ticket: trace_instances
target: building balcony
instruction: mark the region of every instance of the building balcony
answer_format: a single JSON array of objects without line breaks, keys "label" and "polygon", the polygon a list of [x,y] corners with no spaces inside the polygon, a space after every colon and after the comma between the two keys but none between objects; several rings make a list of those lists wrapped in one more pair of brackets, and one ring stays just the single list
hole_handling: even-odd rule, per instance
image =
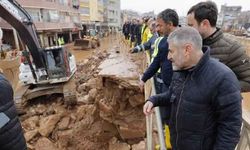
[{"label": "building balcony", "polygon": [[104,6],[100,4],[98,4],[98,10],[103,10],[104,8]]},{"label": "building balcony", "polygon": [[20,5],[25,8],[29,8],[46,9],[57,10],[63,12],[79,13],[77,9],[75,9],[72,7],[68,5],[63,5],[56,2],[50,2],[43,0],[38,0],[40,1],[34,0],[17,0]]},{"label": "building balcony", "polygon": [[89,16],[85,15],[81,15],[80,19],[81,17],[81,22],[86,22],[90,21],[90,16],[88,15]]},{"label": "building balcony", "polygon": [[[73,29],[77,28],[80,29],[75,23],[71,22],[65,22],[67,23],[63,22],[56,23],[48,22],[35,22],[35,25],[38,32],[45,31],[53,30],[60,31],[67,29]],[[5,21],[1,19],[0,22],[0,27],[4,29],[12,29],[12,26],[10,25]]]},{"label": "building balcony", "polygon": [[90,4],[86,2],[80,2],[80,7],[90,7]]},{"label": "building balcony", "polygon": [[38,31],[45,30],[59,30],[68,29],[77,28],[77,27],[74,23],[70,22],[64,23],[59,23],[43,22],[36,22],[35,24]]}]

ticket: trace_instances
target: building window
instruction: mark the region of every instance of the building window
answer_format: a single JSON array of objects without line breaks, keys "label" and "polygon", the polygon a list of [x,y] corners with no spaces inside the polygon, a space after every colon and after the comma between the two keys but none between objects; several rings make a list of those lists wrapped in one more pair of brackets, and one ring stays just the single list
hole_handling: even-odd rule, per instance
[{"label": "building window", "polygon": [[69,5],[68,4],[68,0],[59,0],[59,4],[61,4],[65,6]]},{"label": "building window", "polygon": [[55,2],[57,0],[45,0],[48,2]]},{"label": "building window", "polygon": [[80,0],[80,2],[90,3],[89,2],[89,0]]},{"label": "building window", "polygon": [[72,0],[72,7],[76,9],[79,9],[79,5],[80,5],[78,0]]},{"label": "building window", "polygon": [[80,19],[78,15],[74,15],[72,16],[71,17],[73,22],[76,23],[80,23]]},{"label": "building window", "polygon": [[66,13],[65,12],[61,12],[60,15],[60,22],[65,23],[66,21]]},{"label": "building window", "polygon": [[40,18],[40,10],[38,9],[26,9],[30,16],[32,17],[33,21],[37,22],[41,21]]},{"label": "building window", "polygon": [[46,22],[58,22],[60,18],[59,15],[58,11],[52,10],[43,10],[43,14],[42,12],[43,16],[43,20]]},{"label": "building window", "polygon": [[109,19],[109,23],[117,23],[119,21],[116,19]]},{"label": "building window", "polygon": [[99,10],[98,9],[98,14],[103,15],[103,11]]},{"label": "building window", "polygon": [[87,7],[83,7],[79,9],[80,13],[84,15],[89,15],[89,8]]},{"label": "building window", "polygon": [[115,11],[113,10],[109,10],[109,14],[114,15],[115,13]]},{"label": "building window", "polygon": [[103,5],[103,0],[98,0],[98,3],[101,5]]}]

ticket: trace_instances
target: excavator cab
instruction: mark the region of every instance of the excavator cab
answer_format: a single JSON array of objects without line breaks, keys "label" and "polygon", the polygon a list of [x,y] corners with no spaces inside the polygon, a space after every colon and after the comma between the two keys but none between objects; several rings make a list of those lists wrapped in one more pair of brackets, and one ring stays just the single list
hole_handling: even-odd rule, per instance
[{"label": "excavator cab", "polygon": [[[76,67],[75,58],[65,47],[61,46],[57,46],[55,47],[51,47],[44,49],[43,56],[46,68],[45,69],[47,73],[47,79],[45,80],[39,81],[35,81],[35,78],[33,77],[30,65],[29,60],[30,59],[32,65],[35,69],[35,66],[30,57],[30,56],[29,52],[25,51],[22,52],[21,62],[20,69],[19,67],[20,72],[19,79],[25,84],[37,84],[52,83],[56,83],[65,82],[69,80],[75,72],[76,71]],[[40,77],[40,76],[39,72],[36,72],[36,76]]]},{"label": "excavator cab", "polygon": [[66,47],[58,46],[59,47],[54,47],[45,49],[45,56],[47,69],[48,77],[50,81],[50,83],[65,82],[65,80],[69,80],[66,78],[71,77],[71,76],[76,70],[76,68],[75,59],[73,55],[64,48]]}]

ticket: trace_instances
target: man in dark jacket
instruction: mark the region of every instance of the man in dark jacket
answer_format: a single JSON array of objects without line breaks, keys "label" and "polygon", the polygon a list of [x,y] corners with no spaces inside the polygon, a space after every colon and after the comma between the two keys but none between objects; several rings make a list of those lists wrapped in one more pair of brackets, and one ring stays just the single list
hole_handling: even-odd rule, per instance
[{"label": "man in dark jacket", "polygon": [[[140,83],[141,87],[143,87],[145,82],[156,74],[159,70],[160,68],[160,74],[164,87],[163,85],[162,91],[164,91],[169,87],[172,77],[172,66],[171,62],[167,59],[168,49],[167,36],[173,31],[177,28],[179,19],[178,15],[175,10],[169,9],[167,9],[163,11],[157,16],[157,20],[158,29],[157,29],[160,35],[162,36],[160,41],[157,45],[153,53],[152,57],[153,60],[150,65],[144,73],[141,79]],[[160,107],[161,116],[164,123],[168,124],[168,122],[170,114],[170,107]]]},{"label": "man in dark jacket", "polygon": [[211,56],[217,59],[221,62],[228,66],[236,75],[240,83],[242,91],[250,91],[250,59],[247,55],[244,48],[236,41],[228,37],[218,28],[216,28],[216,25],[218,13],[217,7],[215,3],[210,1],[202,2],[197,4],[190,8],[188,12],[187,19],[188,25],[193,27],[197,29],[201,35],[203,39],[203,45],[210,46],[211,50]]},{"label": "man in dark jacket", "polygon": [[157,16],[157,25],[159,26],[158,29],[159,34],[163,37],[158,45],[157,49],[156,56],[155,55],[152,62],[150,65],[144,73],[141,79],[141,84],[143,84],[149,79],[160,69],[161,69],[161,74],[164,84],[165,84],[167,88],[170,84],[172,76],[172,65],[171,63],[166,57],[168,53],[168,49],[167,36],[173,31],[177,28],[178,24],[178,18],[179,18],[177,14],[174,10],[170,9],[167,9],[163,11]]},{"label": "man in dark jacket", "polygon": [[[14,104],[13,97],[13,90],[10,84],[3,75],[4,74],[0,73],[0,150],[25,150],[27,149],[26,144],[25,137],[24,139],[22,128],[18,118],[17,112]],[[1,28],[0,30],[0,47],[1,45],[1,38],[2,40]]]},{"label": "man in dark jacket", "polygon": [[173,68],[174,72],[172,81],[169,90],[163,94],[152,96],[145,104],[143,110],[146,115],[150,113],[153,107],[158,106],[171,106],[171,116],[169,125],[170,127],[172,150],[234,150],[239,140],[242,120],[241,102],[242,98],[240,92],[240,88],[239,83],[235,75],[228,67],[217,60],[210,57],[209,48],[204,48],[205,53],[202,52],[202,39],[197,30],[191,27],[183,27],[176,30],[170,34],[168,39],[169,49],[168,59],[172,61]]},{"label": "man in dark jacket", "polygon": [[123,26],[123,33],[125,37],[126,40],[129,40],[129,23],[127,20]]},{"label": "man in dark jacket", "polygon": [[134,44],[136,36],[134,30],[135,32],[136,24],[136,19],[133,19],[131,24],[130,25],[129,31],[130,37],[130,47],[135,46],[132,44]]},{"label": "man in dark jacket", "polygon": [[137,19],[136,22],[135,29],[134,27],[135,38],[135,42],[134,46],[140,45],[141,43],[141,26],[142,26],[139,19]]}]

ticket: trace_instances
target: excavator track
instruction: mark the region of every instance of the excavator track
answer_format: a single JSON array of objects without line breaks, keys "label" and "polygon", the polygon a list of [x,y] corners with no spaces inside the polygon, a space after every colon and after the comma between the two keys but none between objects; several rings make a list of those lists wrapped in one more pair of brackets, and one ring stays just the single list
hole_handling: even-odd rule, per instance
[{"label": "excavator track", "polygon": [[51,84],[33,85],[23,85],[18,87],[15,92],[14,98],[18,113],[20,114],[24,114],[25,112],[24,108],[28,101],[38,97],[43,96],[54,94],[62,94],[64,98],[64,103],[65,101],[66,105],[74,105],[77,103],[76,88],[75,81],[73,77],[70,80],[64,83],[55,84]]}]

